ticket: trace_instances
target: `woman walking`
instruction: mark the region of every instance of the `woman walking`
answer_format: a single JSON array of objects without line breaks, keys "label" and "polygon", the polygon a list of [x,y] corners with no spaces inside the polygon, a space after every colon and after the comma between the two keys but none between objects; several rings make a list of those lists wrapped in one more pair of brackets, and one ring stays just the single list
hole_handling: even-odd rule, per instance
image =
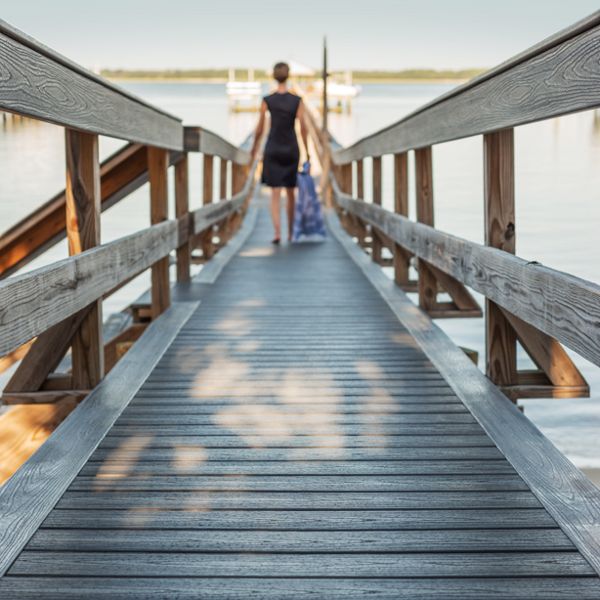
[{"label": "woman walking", "polygon": [[303,118],[304,104],[300,97],[288,91],[287,82],[289,75],[289,67],[286,63],[280,62],[274,66],[273,76],[277,83],[277,90],[262,99],[259,121],[255,133],[252,155],[254,160],[264,128],[266,112],[269,111],[271,118],[271,124],[264,151],[261,183],[271,187],[271,214],[275,233],[272,242],[278,244],[281,238],[281,211],[280,206],[281,188],[285,188],[287,197],[287,211],[288,241],[291,240],[294,215],[295,191],[300,155],[295,129],[295,120],[299,119],[302,139],[306,153],[307,162],[309,160],[306,125]]}]

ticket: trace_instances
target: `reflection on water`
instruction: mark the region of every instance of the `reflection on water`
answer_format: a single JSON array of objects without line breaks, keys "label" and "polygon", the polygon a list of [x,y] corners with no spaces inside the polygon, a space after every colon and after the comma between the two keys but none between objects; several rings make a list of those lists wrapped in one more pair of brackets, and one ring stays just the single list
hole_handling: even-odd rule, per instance
[{"label": "reflection on water", "polygon": [[[600,211],[600,112],[590,111],[516,129],[516,159],[517,253],[524,257],[596,282],[600,281],[597,229]],[[4,230],[50,197],[64,185],[64,141],[62,128],[27,120],[8,120],[0,130],[0,163],[3,169],[0,184],[0,230]],[[483,204],[482,141],[477,137],[434,147],[434,166],[436,226],[480,243],[483,238]],[[581,400],[525,401],[527,414],[579,465],[600,465],[597,436],[600,419],[600,371],[579,357],[573,357],[592,387],[593,398]],[[256,114],[228,114],[224,86],[217,84],[174,84],[138,83],[125,85],[128,89],[184,119],[185,123],[203,125],[237,143],[243,140],[255,123]],[[387,125],[449,89],[449,85],[367,84],[354,104],[352,115],[330,115],[330,127],[335,137],[344,145]],[[102,238],[107,241],[132,232],[149,223],[148,191],[146,186],[102,215]],[[459,344],[476,349],[483,357],[483,330],[480,319],[441,322],[442,326]],[[145,274],[105,302],[105,314],[119,310],[149,286],[149,275]],[[190,158],[190,194],[192,209],[201,203],[201,163],[199,155]],[[383,158],[384,207],[392,208],[392,157]],[[32,268],[67,255],[66,243],[62,243],[27,267]],[[101,138],[101,156],[106,156],[122,145],[121,141]],[[245,250],[249,258],[273,255],[275,249],[258,246]],[[239,351],[251,352],[258,349],[257,340],[239,339]],[[368,159],[365,164],[365,181],[369,181],[371,165]],[[411,212],[414,216],[414,188],[411,180]],[[222,326],[236,328],[239,324],[233,320]],[[370,196],[370,186],[366,184],[367,200]]]}]

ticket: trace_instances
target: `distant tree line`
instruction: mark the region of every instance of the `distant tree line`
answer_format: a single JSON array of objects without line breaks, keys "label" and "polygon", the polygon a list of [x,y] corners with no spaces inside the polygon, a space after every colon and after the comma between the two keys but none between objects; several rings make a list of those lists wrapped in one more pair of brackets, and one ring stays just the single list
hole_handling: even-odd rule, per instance
[{"label": "distant tree line", "polygon": [[[467,80],[481,73],[484,69],[471,68],[473,69],[449,70],[421,69],[409,69],[396,71],[388,70],[352,70],[352,78],[356,82],[407,80]],[[228,69],[216,69],[182,69],[154,70],[102,69],[101,76],[111,79],[194,80],[227,80],[229,75]],[[254,69],[254,79],[261,81],[270,81],[270,75],[265,69]],[[240,80],[247,79],[248,69],[239,68],[234,70],[236,78]],[[333,72],[332,76],[339,75],[343,76],[343,72]]]}]

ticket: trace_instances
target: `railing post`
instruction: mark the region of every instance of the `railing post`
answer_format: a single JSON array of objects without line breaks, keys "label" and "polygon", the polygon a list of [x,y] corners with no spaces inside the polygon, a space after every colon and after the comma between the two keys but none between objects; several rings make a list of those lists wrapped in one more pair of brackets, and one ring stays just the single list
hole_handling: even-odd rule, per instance
[{"label": "railing post", "polygon": [[[204,153],[203,158],[203,205],[211,204],[213,201],[213,164],[214,166],[213,155]],[[209,259],[213,256],[214,250],[212,241],[213,235],[212,227],[209,227],[201,236],[202,241],[201,245],[204,259]]]},{"label": "railing post", "polygon": [[220,158],[220,200],[227,198],[227,175],[228,167],[227,169],[228,162],[225,158]]},{"label": "railing post", "polygon": [[[66,225],[69,254],[74,255],[94,247],[100,244],[100,216],[101,212],[100,173],[98,146],[98,135],[66,129],[66,188],[65,192],[66,204]],[[102,298],[91,304],[72,340],[72,381],[74,389],[91,389],[100,382],[104,374],[104,354],[102,334]]]},{"label": "railing post", "polygon": [[[416,195],[416,213],[417,221],[432,226],[434,225],[433,188],[433,177],[432,150],[431,146],[415,149]],[[419,258],[418,265],[418,282],[419,306],[423,309],[428,311],[434,309],[437,302],[437,281],[425,262]]]},{"label": "railing post", "polygon": [[232,163],[232,195],[236,195],[238,193],[243,189],[244,181],[244,171],[243,166],[237,163]]},{"label": "railing post", "polygon": [[[514,171],[514,129],[506,129],[484,135],[484,183],[485,205],[485,244],[515,254],[515,228]],[[496,385],[511,385],[517,381],[516,333],[498,306],[493,302],[486,299],[485,321],[486,325],[486,373]]]},{"label": "railing post", "polygon": [[[372,159],[372,200],[374,205],[381,206],[382,202],[382,156],[374,156]],[[372,258],[375,262],[380,263],[382,258],[382,247],[381,240],[375,227],[371,226],[372,250]]]},{"label": "railing post", "polygon": [[347,163],[341,166],[342,172],[341,176],[342,178],[342,188],[345,193],[351,195],[352,193],[352,163]]},{"label": "railing post", "polygon": [[[394,154],[394,209],[397,214],[408,217],[408,156],[406,152]],[[400,286],[409,287],[409,276],[410,254],[400,245],[394,244],[394,270],[395,282]]]},{"label": "railing post", "polygon": [[356,197],[360,199],[364,199],[364,159],[360,159],[356,161],[357,173],[357,190]]},{"label": "railing post", "polygon": [[[160,148],[149,146],[147,150],[148,154],[148,167],[150,187],[150,200],[151,224],[157,224],[168,219],[168,174],[169,156],[167,150]],[[170,306],[169,255],[158,261],[152,266],[151,273],[152,287],[151,292],[152,304],[151,311],[152,316],[154,320]]]},{"label": "railing post", "polygon": [[175,166],[175,203],[176,217],[180,223],[180,239],[183,239],[183,243],[177,248],[177,282],[188,282],[190,278],[191,244],[191,239],[193,232],[190,230],[191,226],[191,222],[189,210],[189,189],[188,156],[186,152],[183,157]]}]

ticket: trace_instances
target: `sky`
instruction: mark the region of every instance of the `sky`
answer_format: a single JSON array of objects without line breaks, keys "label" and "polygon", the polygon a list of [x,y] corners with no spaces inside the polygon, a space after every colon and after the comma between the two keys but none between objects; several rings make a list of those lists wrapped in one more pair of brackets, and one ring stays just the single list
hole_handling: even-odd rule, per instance
[{"label": "sky", "polygon": [[279,60],[294,60],[317,68],[321,64],[322,38],[327,35],[331,69],[365,69],[448,68],[491,67],[598,9],[598,0],[419,0],[305,0],[293,2],[286,0],[90,0],[3,0],[0,16],[9,23],[88,68],[137,68],[146,69],[227,67],[231,66],[267,68]]}]

